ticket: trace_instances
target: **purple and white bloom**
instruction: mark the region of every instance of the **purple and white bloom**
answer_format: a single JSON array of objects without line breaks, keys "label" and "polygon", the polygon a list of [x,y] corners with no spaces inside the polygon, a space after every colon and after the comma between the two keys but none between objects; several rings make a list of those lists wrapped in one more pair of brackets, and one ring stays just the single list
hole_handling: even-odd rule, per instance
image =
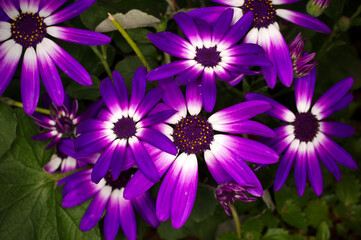
[{"label": "purple and white bloom", "polygon": [[66,2],[65,0],[51,0],[47,1],[35,0],[1,0],[0,3],[1,10],[5,12],[7,16],[0,16],[0,74],[2,78],[0,82],[0,94],[1,96],[9,84],[14,74],[23,51],[24,55],[21,73],[21,92],[24,109],[27,114],[32,114],[35,110],[39,99],[40,83],[39,71],[44,84],[45,88],[53,102],[58,106],[62,106],[64,101],[64,91],[60,77],[57,68],[58,67],[71,78],[83,85],[90,86],[92,82],[89,74],[75,59],[53,41],[47,35],[63,40],[79,44],[90,45],[100,45],[109,43],[111,40],[108,36],[98,33],[90,31],[65,27],[55,26],[54,25],[64,22],[80,14],[93,4],[96,0],[79,0],[67,6],[60,11],[54,12]]},{"label": "purple and white bloom", "polygon": [[204,21],[200,20],[194,20],[185,13],[179,13],[174,16],[174,19],[187,38],[186,40],[171,32],[160,32],[147,35],[151,42],[161,50],[182,60],[176,61],[159,67],[151,71],[147,75],[147,79],[151,81],[163,79],[176,75],[175,81],[182,85],[186,85],[195,82],[201,82],[201,88],[203,99],[204,107],[207,112],[211,112],[215,106],[217,91],[216,82],[216,78],[234,85],[238,84],[243,78],[245,74],[258,74],[259,72],[249,70],[250,66],[271,66],[270,61],[262,56],[256,55],[265,52],[262,48],[255,44],[238,44],[251,25],[253,20],[253,15],[251,12],[245,15],[232,26],[233,10],[229,9],[218,17],[214,26],[210,25]]},{"label": "purple and white bloom", "polygon": [[270,67],[263,67],[263,73],[266,81],[270,88],[274,88],[277,76],[284,85],[288,87],[291,86],[293,79],[293,72],[292,63],[287,45],[280,31],[279,25],[276,21],[276,15],[299,26],[307,28],[323,33],[331,33],[330,29],[322,22],[306,14],[301,13],[286,9],[276,9],[274,5],[290,4],[301,0],[213,0],[211,1],[225,5],[228,7],[210,7],[197,9],[187,13],[194,18],[201,19],[213,24],[220,15],[229,8],[233,8],[236,16],[240,17],[249,12],[253,12],[254,16],[252,27],[245,37],[244,42],[249,43],[256,43],[263,47],[269,60],[274,64]]},{"label": "purple and white bloom", "polygon": [[65,178],[60,180],[58,184],[65,184],[63,191],[63,197],[62,206],[66,208],[73,207],[86,201],[94,196],[92,201],[82,219],[80,223],[80,230],[84,231],[88,231],[96,225],[105,211],[104,222],[104,231],[105,239],[112,240],[116,237],[120,225],[126,238],[130,240],[136,240],[137,236],[137,230],[136,217],[133,207],[143,219],[151,226],[155,228],[159,227],[159,221],[157,218],[155,208],[155,202],[149,192],[145,192],[141,194],[136,198],[128,200],[123,197],[124,188],[136,169],[127,167],[129,169],[124,169],[115,181],[109,171],[98,183],[91,182],[91,169],[80,171]]},{"label": "purple and white bloom", "polygon": [[232,213],[229,207],[230,204],[234,204],[236,200],[247,202],[255,201],[257,199],[252,197],[247,196],[246,192],[249,187],[245,186],[243,186],[233,183],[224,183],[226,184],[219,185],[215,191],[215,193],[217,200],[218,200],[225,211],[227,215],[232,216]]},{"label": "purple and white bloom", "polygon": [[91,177],[93,182],[98,183],[107,173],[110,168],[113,179],[118,179],[124,160],[124,154],[129,147],[136,163],[140,170],[151,180],[155,182],[161,180],[152,159],[144,147],[144,143],[148,143],[168,153],[175,155],[177,150],[172,141],[160,132],[151,128],[153,125],[161,123],[176,113],[176,110],[168,110],[160,112],[151,116],[147,116],[148,112],[152,110],[162,97],[164,91],[159,87],[154,88],[145,95],[146,85],[146,68],[141,67],[137,69],[134,75],[130,100],[128,100],[128,91],[121,75],[115,71],[113,73],[114,85],[109,77],[105,79],[100,83],[100,92],[106,107],[101,110],[96,118],[87,120],[81,123],[77,129],[77,134],[81,134],[75,139],[75,148],[79,157],[86,156],[102,151],[102,152],[93,169]]},{"label": "purple and white bloom", "polygon": [[327,170],[331,172],[338,181],[342,177],[337,163],[349,168],[357,169],[357,165],[351,155],[327,136],[347,138],[354,134],[354,128],[350,125],[338,122],[322,121],[335,112],[344,108],[352,101],[353,97],[349,92],[354,80],[350,77],[344,79],[333,86],[322,95],[318,101],[311,107],[316,77],[316,68],[310,74],[304,77],[295,79],[295,96],[298,113],[294,114],[284,106],[269,97],[254,93],[250,93],[246,95],[246,100],[263,100],[269,102],[273,107],[265,113],[288,123],[288,125],[282,126],[275,129],[276,137],[272,139],[265,139],[265,143],[280,154],[284,152],[275,178],[274,187],[276,191],[280,189],[286,180],[292,166],[295,162],[295,180],[299,196],[303,195],[305,189],[307,176],[312,187],[316,195],[321,195],[323,190],[323,182],[319,159],[323,163]]},{"label": "purple and white bloom", "polygon": [[[247,134],[274,137],[274,132],[262,124],[249,119],[270,109],[269,103],[262,101],[243,102],[216,112],[207,118],[200,114],[203,106],[200,84],[187,84],[186,101],[179,87],[170,79],[160,81],[160,86],[166,90],[163,99],[166,104],[160,104],[156,110],[161,112],[170,107],[179,112],[166,121],[174,127],[164,123],[153,126],[171,138],[179,151],[176,157],[158,150],[150,146],[146,147],[153,157],[160,176],[165,175],[158,194],[156,205],[157,215],[160,221],[164,221],[171,217],[171,221],[174,228],[180,228],[187,220],[191,212],[197,191],[198,173],[198,156],[203,154],[207,166],[211,174],[218,184],[236,183],[242,186],[251,186],[245,190],[255,196],[260,196],[264,193],[261,184],[254,173],[245,161],[253,163],[265,163],[270,164],[278,161],[278,155],[270,148],[256,141],[236,136],[236,134]],[[139,170],[133,176],[124,192],[125,198],[130,199],[147,190],[154,184],[145,177]]]}]

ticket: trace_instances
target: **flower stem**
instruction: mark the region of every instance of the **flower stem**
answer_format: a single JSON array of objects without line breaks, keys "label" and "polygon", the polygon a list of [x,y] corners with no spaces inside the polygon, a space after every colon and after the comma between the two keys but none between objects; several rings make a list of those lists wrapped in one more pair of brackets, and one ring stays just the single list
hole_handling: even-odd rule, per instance
[{"label": "flower stem", "polygon": [[228,204],[229,207],[232,213],[233,218],[235,223],[237,234],[238,240],[241,240],[241,226],[238,214],[233,204]]},{"label": "flower stem", "polygon": [[144,66],[150,71],[151,69],[150,65],[148,63],[145,58],[136,44],[131,38],[125,30],[113,16],[109,13],[108,12],[109,18],[110,22],[111,21],[121,34],[131,47],[134,51],[138,57],[141,61]]},{"label": "flower stem", "polygon": [[96,46],[90,46],[90,47],[100,60],[108,76],[112,79],[113,79],[111,70],[106,60],[107,56],[106,55],[106,50],[104,45],[101,46],[102,50],[102,53],[100,52]]},{"label": "flower stem", "polygon": [[[18,102],[9,98],[5,97],[0,97],[0,101],[8,105],[16,107],[23,108],[23,104],[20,102]],[[44,114],[50,115],[50,110],[42,108],[37,107],[35,110],[35,112],[36,112]]]}]

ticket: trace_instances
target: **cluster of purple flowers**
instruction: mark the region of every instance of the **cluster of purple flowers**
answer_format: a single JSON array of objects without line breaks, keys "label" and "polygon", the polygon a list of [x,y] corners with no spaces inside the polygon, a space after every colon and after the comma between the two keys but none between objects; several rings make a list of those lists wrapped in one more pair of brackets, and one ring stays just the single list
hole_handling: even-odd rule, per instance
[{"label": "cluster of purple flowers", "polygon": [[[102,34],[83,30],[54,26],[78,15],[89,7],[95,0],[79,0],[57,11],[66,1],[14,0],[0,0],[0,76],[0,95],[4,92],[10,81],[24,51],[23,64],[21,70],[21,90],[24,109],[45,132],[33,137],[34,141],[52,139],[47,149],[56,147],[56,153],[44,169],[51,173],[60,168],[61,172],[82,168],[75,173],[61,180],[58,184],[63,184],[63,207],[72,207],[94,197],[80,224],[80,230],[87,231],[94,227],[105,212],[104,231],[106,239],[115,239],[120,225],[127,239],[136,239],[137,232],[134,208],[148,224],[154,227],[170,218],[174,228],[180,228],[188,219],[196,197],[198,178],[198,165],[205,163],[211,175],[219,186],[214,194],[230,216],[229,204],[233,204],[235,200],[252,201],[263,195],[263,188],[249,163],[263,166],[276,163],[282,155],[274,183],[276,192],[284,184],[294,163],[295,181],[300,197],[305,191],[307,176],[316,195],[322,194],[323,184],[319,159],[338,181],[342,177],[337,163],[350,168],[357,169],[355,161],[344,149],[327,136],[350,137],[354,132],[354,128],[344,123],[323,121],[326,117],[346,107],[353,99],[349,91],[353,82],[352,78],[347,78],[334,85],[311,106],[316,80],[315,53],[303,53],[304,40],[299,34],[288,47],[275,17],[278,16],[298,25],[323,33],[330,33],[330,29],[320,21],[308,15],[290,10],[275,8],[279,5],[293,3],[299,0],[211,0],[224,6],[208,7],[174,15],[174,19],[187,39],[170,32],[162,32],[147,34],[149,39],[156,47],[178,59],[148,72],[143,66],[135,72],[130,96],[120,73],[114,71],[112,78],[105,78],[100,85],[101,100],[95,102],[84,112],[77,117],[78,103],[75,99],[71,105],[64,91],[56,66],[73,79],[83,85],[91,85],[90,76],[80,64],[47,36],[75,43],[89,45],[100,45],[110,43],[110,38]],[[245,76],[261,74],[270,88],[275,88],[277,76],[287,88],[294,82],[297,113],[293,113],[283,105],[268,97],[254,93],[246,94],[245,101],[214,112],[217,96],[217,80],[236,86]],[[52,102],[50,116],[45,116],[34,112],[38,102],[40,87],[41,78]],[[250,119],[264,113],[288,123],[273,130],[263,124]],[[161,180],[162,181],[155,201],[148,190]],[[159,85],[146,93],[146,81],[158,81]],[[260,136],[259,141],[248,139],[248,135]],[[184,85],[185,93],[179,86]]]}]

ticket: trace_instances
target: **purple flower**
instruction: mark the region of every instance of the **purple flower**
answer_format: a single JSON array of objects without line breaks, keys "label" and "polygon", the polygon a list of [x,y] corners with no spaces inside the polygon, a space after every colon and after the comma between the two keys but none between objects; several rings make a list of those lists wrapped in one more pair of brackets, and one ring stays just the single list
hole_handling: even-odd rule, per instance
[{"label": "purple flower", "polygon": [[276,138],[264,140],[269,145],[279,154],[285,152],[279,166],[274,183],[274,188],[276,191],[280,189],[284,183],[294,162],[295,162],[295,180],[299,196],[303,195],[305,189],[307,176],[314,191],[317,195],[321,195],[323,190],[323,182],[319,159],[338,181],[342,177],[337,163],[353,169],[357,169],[357,165],[351,156],[340,146],[328,137],[328,135],[343,138],[352,136],[354,133],[354,128],[347,124],[337,122],[321,121],[335,112],[345,108],[353,99],[352,93],[348,93],[352,85],[353,81],[351,77],[344,79],[333,86],[323,94],[319,100],[311,107],[316,77],[316,68],[310,74],[304,77],[295,79],[295,94],[298,113],[294,114],[288,109],[274,100],[259,94],[251,93],[246,95],[246,100],[263,100],[269,102],[273,107],[265,113],[287,122],[290,124],[275,128]]},{"label": "purple flower", "polygon": [[251,189],[252,187],[237,185],[239,184],[230,183],[226,183],[219,186],[218,187],[215,192],[217,199],[220,203],[221,205],[224,209],[227,215],[231,216],[232,215],[231,211],[229,207],[229,204],[233,204],[237,200],[245,202],[249,202],[257,200],[255,199],[257,198],[249,197],[248,197],[246,193],[247,189]]},{"label": "purple flower", "polygon": [[73,157],[69,156],[58,149],[57,148],[57,152],[53,154],[53,155],[48,163],[44,166],[44,170],[48,172],[49,173],[53,173],[60,168],[60,173],[62,173],[70,171],[87,166],[88,164],[89,163],[83,161],[79,161]]},{"label": "purple flower", "polygon": [[55,13],[54,12],[66,2],[63,0],[51,0],[47,1],[35,0],[31,1],[23,0],[0,0],[0,6],[7,16],[1,15],[0,22],[0,42],[4,42],[0,44],[0,74],[3,78],[0,82],[0,96],[4,92],[13,76],[24,50],[24,55],[21,73],[21,90],[24,109],[27,114],[33,113],[38,103],[40,87],[40,82],[39,71],[45,87],[53,102],[58,106],[62,106],[64,99],[64,91],[60,77],[57,68],[58,67],[70,77],[79,83],[88,86],[92,84],[91,79],[87,71],[71,56],[53,41],[48,38],[47,34],[53,37],[70,42],[87,45],[100,45],[110,43],[110,38],[102,34],[90,31],[56,26],[53,25],[66,21],[78,15],[84,11],[96,1],[94,0],[79,0],[75,2]]},{"label": "purple flower", "polygon": [[105,209],[106,211],[104,218],[104,231],[105,239],[110,240],[115,239],[120,225],[127,239],[135,240],[137,235],[137,229],[135,213],[133,207],[134,207],[141,217],[150,225],[155,228],[160,225],[155,212],[155,202],[149,192],[142,193],[136,199],[128,200],[123,197],[124,188],[134,172],[135,168],[130,168],[123,171],[115,181],[109,171],[98,183],[91,182],[91,169],[84,170],[71,175],[59,181],[59,184],[65,184],[63,191],[63,199],[62,206],[68,208],[73,207],[86,201],[94,196],[92,201],[82,219],[80,225],[80,230],[84,231],[88,231],[95,226],[102,216]]},{"label": "purple flower", "polygon": [[178,13],[173,17],[187,38],[188,41],[170,32],[161,32],[154,34],[148,34],[148,37],[153,44],[163,51],[171,55],[183,59],[162,66],[149,72],[147,76],[148,81],[158,80],[177,75],[175,79],[180,84],[188,84],[200,80],[201,84],[201,88],[205,110],[210,113],[213,109],[216,101],[217,90],[216,83],[216,77],[233,85],[238,84],[243,78],[245,74],[258,74],[258,72],[249,70],[249,66],[271,66],[271,63],[266,58],[256,55],[259,53],[264,53],[264,51],[260,46],[253,44],[237,44],[248,30],[252,23],[253,13],[246,14],[232,26],[233,10],[229,9],[217,18],[215,25],[211,26],[207,23],[201,20],[194,20],[185,13]]},{"label": "purple flower", "polygon": [[271,88],[275,87],[277,75],[285,86],[289,87],[292,83],[293,79],[293,72],[292,63],[287,45],[279,29],[279,25],[276,21],[276,15],[300,26],[324,33],[331,33],[330,29],[320,21],[312,17],[305,14],[286,9],[276,9],[274,5],[288,4],[300,1],[301,0],[211,0],[213,1],[228,6],[226,7],[210,7],[198,9],[188,12],[189,15],[195,18],[201,19],[213,24],[220,15],[226,10],[232,7],[238,17],[249,12],[253,12],[254,18],[252,28],[246,36],[244,42],[251,43],[256,43],[263,47],[269,59],[273,64],[271,67],[263,67],[263,73],[267,83]]},{"label": "purple flower", "polygon": [[159,181],[160,178],[152,160],[144,146],[145,142],[150,144],[168,153],[175,155],[177,150],[173,143],[163,134],[151,128],[154,125],[162,122],[172,116],[177,111],[173,110],[163,111],[151,116],[147,116],[148,112],[159,102],[163,95],[163,90],[159,87],[154,88],[145,95],[146,83],[145,75],[147,74],[146,68],[140,66],[134,75],[130,100],[128,102],[128,93],[124,82],[120,74],[115,71],[113,73],[114,85],[109,77],[105,79],[100,83],[100,92],[107,109],[102,109],[99,113],[96,119],[89,119],[81,123],[77,129],[77,134],[81,134],[75,139],[75,146],[79,157],[88,155],[103,151],[96,163],[92,172],[92,181],[98,183],[107,173],[110,168],[113,179],[117,179],[121,171],[126,151],[130,149],[136,163],[141,171],[152,181]]},{"label": "purple flower", "polygon": [[[237,136],[234,134],[247,134],[274,137],[274,132],[264,125],[249,119],[268,110],[270,106],[267,102],[261,101],[243,102],[219,111],[206,118],[200,114],[203,105],[200,85],[194,84],[187,85],[186,102],[181,91],[172,79],[159,81],[162,88],[166,89],[163,99],[166,104],[160,104],[154,112],[163,111],[171,107],[179,112],[166,121],[174,126],[172,127],[164,123],[153,126],[171,138],[179,151],[176,157],[158,150],[150,146],[145,146],[153,157],[160,176],[165,175],[158,194],[156,205],[157,215],[160,221],[166,221],[170,216],[174,229],[182,226],[190,215],[196,195],[198,176],[198,165],[197,156],[203,154],[209,171],[218,184],[236,183],[242,186],[253,186],[245,191],[255,196],[261,196],[263,192],[261,184],[251,169],[245,162],[272,164],[278,161],[278,155],[270,148],[258,142]],[[138,170],[125,188],[124,197],[130,200],[150,188],[154,183],[150,181]],[[137,189],[136,193],[131,189]]]}]

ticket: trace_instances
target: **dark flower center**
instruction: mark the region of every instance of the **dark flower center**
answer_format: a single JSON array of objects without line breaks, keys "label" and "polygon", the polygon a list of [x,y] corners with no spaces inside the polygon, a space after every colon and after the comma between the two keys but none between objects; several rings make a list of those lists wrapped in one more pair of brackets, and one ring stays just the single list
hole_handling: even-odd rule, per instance
[{"label": "dark flower center", "polygon": [[11,29],[12,37],[16,43],[20,44],[25,48],[34,47],[43,40],[47,32],[46,29],[46,25],[43,20],[45,19],[37,14],[39,13],[31,13],[27,12],[25,13],[21,13],[11,24]]},{"label": "dark flower center", "polygon": [[124,118],[117,120],[119,121],[114,124],[113,132],[117,135],[119,139],[127,139],[135,135],[136,131],[136,127],[135,126],[136,124],[132,119],[123,117]]},{"label": "dark flower center", "polygon": [[319,123],[315,116],[308,112],[306,113],[301,113],[296,116],[296,120],[294,122],[293,121],[295,138],[300,140],[301,141],[307,142],[312,141],[317,134],[319,129]]},{"label": "dark flower center", "polygon": [[217,46],[213,46],[215,47],[205,48],[206,47],[196,49],[196,53],[195,60],[199,63],[206,67],[213,67],[215,66],[221,61],[220,52],[217,51]]},{"label": "dark flower center", "polygon": [[275,22],[276,11],[272,3],[272,0],[245,0],[245,1],[242,7],[243,13],[244,14],[250,11],[252,11],[254,15],[254,20],[252,26],[253,27],[261,28],[263,27],[267,27],[271,24]]},{"label": "dark flower center", "polygon": [[175,126],[173,133],[174,143],[180,151],[189,154],[194,154],[198,155],[208,149],[210,145],[213,140],[214,134],[213,129],[210,123],[202,116],[197,115],[195,116],[187,116],[186,118],[182,118]]},{"label": "dark flower center", "polygon": [[115,180],[112,178],[110,170],[108,172],[105,176],[104,179],[105,179],[107,184],[114,188],[121,189],[121,188],[126,186],[127,182],[128,183],[132,176],[136,171],[136,169],[132,168],[122,172],[121,173],[118,178],[118,179]]},{"label": "dark flower center", "polygon": [[68,116],[64,116],[57,119],[56,129],[59,133],[63,133],[63,138],[70,138],[74,137],[73,131],[74,127],[72,119],[71,120]]}]

